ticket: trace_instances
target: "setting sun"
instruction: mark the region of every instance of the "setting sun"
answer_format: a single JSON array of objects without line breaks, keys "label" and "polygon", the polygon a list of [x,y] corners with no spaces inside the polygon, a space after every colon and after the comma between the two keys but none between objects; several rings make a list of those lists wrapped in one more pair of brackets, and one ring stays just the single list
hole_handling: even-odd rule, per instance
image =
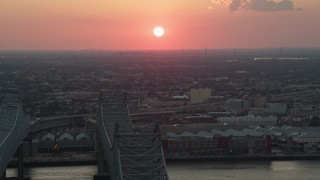
[{"label": "setting sun", "polygon": [[165,31],[163,27],[159,26],[157,27],[155,27],[153,31],[153,34],[157,37],[162,37],[165,33]]}]

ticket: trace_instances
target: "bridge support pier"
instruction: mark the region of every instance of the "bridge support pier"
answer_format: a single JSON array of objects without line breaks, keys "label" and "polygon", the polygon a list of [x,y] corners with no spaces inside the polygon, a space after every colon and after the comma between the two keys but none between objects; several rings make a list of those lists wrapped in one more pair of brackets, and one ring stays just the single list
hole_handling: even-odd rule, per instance
[{"label": "bridge support pier", "polygon": [[98,170],[98,174],[96,175],[94,175],[94,180],[111,180],[110,174],[106,172],[107,168],[107,167],[104,156],[104,151],[102,147],[101,148],[100,140],[98,134],[96,134],[95,143],[95,147],[97,162]]},{"label": "bridge support pier", "polygon": [[6,180],[6,171],[5,169],[2,175],[1,174],[0,180]]},{"label": "bridge support pier", "polygon": [[20,146],[19,144],[18,151],[18,179],[20,180],[24,180],[24,167],[23,163],[24,165],[23,156],[23,142]]},{"label": "bridge support pier", "polygon": [[32,134],[29,135],[29,140],[28,144],[29,150],[28,154],[31,158],[33,156],[33,152],[32,143]]},{"label": "bridge support pier", "polygon": [[105,173],[105,162],[103,154],[101,147],[102,146],[97,146],[99,147],[96,155],[97,157],[98,174],[98,176],[103,176]]}]

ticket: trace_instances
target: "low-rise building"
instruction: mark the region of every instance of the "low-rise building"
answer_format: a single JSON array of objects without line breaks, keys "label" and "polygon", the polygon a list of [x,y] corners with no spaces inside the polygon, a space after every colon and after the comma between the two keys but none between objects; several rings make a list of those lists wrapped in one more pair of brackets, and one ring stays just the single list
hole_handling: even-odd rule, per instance
[{"label": "low-rise building", "polygon": [[277,124],[277,120],[278,118],[274,116],[263,117],[259,116],[255,116],[251,114],[247,115],[249,116],[235,117],[236,116],[230,117],[221,117],[217,118],[217,122],[221,124],[229,124],[240,125],[238,124],[247,125],[257,125],[270,126],[274,126]]},{"label": "low-rise building", "polygon": [[231,99],[227,100],[225,104],[225,108],[226,110],[231,112],[234,113],[238,113],[248,108],[248,102],[247,100],[237,99]]},{"label": "low-rise building", "polygon": [[211,97],[211,89],[209,88],[200,88],[198,89],[191,89],[191,94],[190,92],[191,98],[191,103],[194,104],[198,104],[208,102],[210,97]]}]

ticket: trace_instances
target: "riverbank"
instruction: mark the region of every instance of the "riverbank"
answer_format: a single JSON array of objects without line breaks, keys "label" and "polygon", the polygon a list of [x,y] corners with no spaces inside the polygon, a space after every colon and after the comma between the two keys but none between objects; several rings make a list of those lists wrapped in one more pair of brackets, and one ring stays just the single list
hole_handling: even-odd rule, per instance
[{"label": "riverbank", "polygon": [[[95,152],[94,152],[76,153],[78,152],[73,153],[67,152],[69,153],[54,154],[46,153],[40,154],[36,154],[32,156],[26,157],[24,157],[24,165],[27,167],[32,167],[57,166],[64,166],[85,165],[95,165],[96,163],[96,157]],[[13,158],[11,162],[9,163],[8,167],[16,167],[18,166],[18,162],[17,158]]]},{"label": "riverbank", "polygon": [[[95,152],[76,153],[72,153],[68,153],[54,154],[45,153],[47,154],[36,154],[31,157],[24,157],[24,165],[27,167],[63,166],[88,165],[96,165],[96,156]],[[202,161],[256,161],[260,160],[271,161],[297,160],[320,160],[320,154],[298,154],[286,155],[253,155],[231,156],[202,156],[190,157],[192,156],[186,157],[167,157],[165,158],[167,162],[171,162]],[[18,163],[17,158],[13,158],[8,167],[17,167]]]},{"label": "riverbank", "polygon": [[267,160],[271,161],[280,160],[320,160],[320,154],[307,154],[309,155],[301,154],[293,154],[291,155],[251,155],[231,156],[202,156],[190,157],[192,156],[186,157],[166,157],[167,162],[168,161],[236,161],[253,160],[251,161],[258,160]]}]

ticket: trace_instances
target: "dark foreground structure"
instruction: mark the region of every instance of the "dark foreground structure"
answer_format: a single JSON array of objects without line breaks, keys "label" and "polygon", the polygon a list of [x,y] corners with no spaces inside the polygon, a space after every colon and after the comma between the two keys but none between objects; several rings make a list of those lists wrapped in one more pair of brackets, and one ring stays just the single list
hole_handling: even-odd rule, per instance
[{"label": "dark foreground structure", "polygon": [[[127,97],[126,93],[114,91],[104,91],[100,97],[100,103],[97,122],[90,122],[95,123],[97,130],[97,145],[98,175],[94,178],[100,179],[127,180],[131,179],[148,180],[152,179],[159,180],[167,180],[168,178],[161,142],[159,127],[154,125],[137,128],[133,127],[129,116],[127,104]],[[18,101],[5,103],[1,105],[0,114],[1,123],[6,126],[0,130],[0,169],[1,179],[6,179],[6,168],[17,149],[18,159],[18,179],[24,179],[23,168],[24,161],[23,160],[22,143],[27,137],[30,134],[37,131],[60,126],[67,126],[73,124],[73,119],[52,119],[45,121],[30,122],[28,118],[23,115],[22,106]]]}]

